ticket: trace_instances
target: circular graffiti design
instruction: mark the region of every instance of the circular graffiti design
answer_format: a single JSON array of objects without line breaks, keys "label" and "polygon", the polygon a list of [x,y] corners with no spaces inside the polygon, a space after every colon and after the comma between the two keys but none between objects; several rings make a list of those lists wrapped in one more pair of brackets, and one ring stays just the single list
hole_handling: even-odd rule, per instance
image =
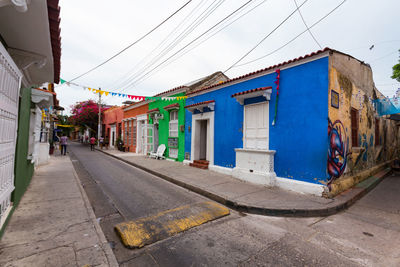
[{"label": "circular graffiti design", "polygon": [[328,140],[329,144],[328,153],[328,164],[327,168],[328,172],[328,185],[334,180],[340,177],[343,173],[346,167],[347,161],[347,151],[348,141],[346,138],[346,134],[345,129],[343,125],[340,120],[336,120],[333,124],[329,119],[328,134]]}]

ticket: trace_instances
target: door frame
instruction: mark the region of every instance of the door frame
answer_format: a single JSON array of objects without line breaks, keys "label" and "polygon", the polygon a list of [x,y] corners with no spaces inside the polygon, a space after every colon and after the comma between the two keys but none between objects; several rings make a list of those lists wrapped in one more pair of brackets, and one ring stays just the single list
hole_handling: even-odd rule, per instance
[{"label": "door frame", "polygon": [[201,129],[197,129],[197,121],[202,120],[207,120],[207,158],[209,162],[210,165],[214,165],[214,121],[215,113],[216,112],[212,111],[210,112],[206,112],[198,114],[193,114],[192,117],[191,143],[191,161],[195,160],[195,156],[198,151],[196,150],[200,150],[200,136],[197,138],[196,133],[197,132]]}]

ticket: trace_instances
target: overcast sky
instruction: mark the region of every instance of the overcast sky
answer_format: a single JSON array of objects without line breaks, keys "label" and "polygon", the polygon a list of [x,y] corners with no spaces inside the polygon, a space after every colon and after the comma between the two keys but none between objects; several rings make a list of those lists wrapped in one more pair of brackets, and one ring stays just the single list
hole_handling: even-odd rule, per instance
[{"label": "overcast sky", "polygon": [[[249,0],[192,0],[187,6],[150,35],[105,65],[75,81],[76,83],[109,91],[150,96],[184,84],[217,71],[225,71],[258,43],[296,9],[295,0],[253,0],[228,21],[214,30],[218,30],[243,15],[239,19],[206,40],[211,35],[206,35],[195,43],[159,67],[152,71],[156,66]],[[61,79],[70,80],[102,62],[138,39],[186,3],[189,0],[152,0],[148,1],[128,0],[64,0],[59,2],[61,7],[61,28],[62,44]],[[400,0],[348,0],[325,19],[313,27],[311,31],[320,45],[347,53],[371,65],[376,86],[384,94],[391,97],[400,85],[391,78],[392,66],[398,62],[400,45],[400,29],[398,21],[400,6]],[[319,46],[307,32],[286,46],[271,55],[248,64],[243,64],[268,54],[285,44],[306,29],[300,16],[297,12],[236,66],[225,73],[228,77],[232,78],[319,50]],[[307,0],[300,9],[306,23],[311,26],[342,2],[342,0]],[[70,106],[79,101],[98,98],[93,94],[79,87],[62,85],[55,88],[61,103],[69,113]],[[120,105],[125,99],[118,97],[105,97],[106,104]],[[170,49],[168,53],[162,52],[169,45]],[[305,0],[296,0],[299,6]],[[174,47],[169,44],[179,41]],[[145,78],[141,76],[151,71]],[[205,19],[198,23],[201,16]],[[190,26],[190,30],[182,34]]]}]

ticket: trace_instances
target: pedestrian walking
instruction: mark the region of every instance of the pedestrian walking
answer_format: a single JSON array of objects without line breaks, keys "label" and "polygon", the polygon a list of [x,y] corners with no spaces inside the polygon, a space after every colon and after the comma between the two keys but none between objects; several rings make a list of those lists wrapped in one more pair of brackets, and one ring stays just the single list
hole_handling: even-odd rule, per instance
[{"label": "pedestrian walking", "polygon": [[104,142],[104,138],[101,136],[99,139],[99,141],[101,149],[103,149]]},{"label": "pedestrian walking", "polygon": [[90,145],[91,151],[94,151],[94,147],[96,142],[96,139],[93,135],[90,139]]},{"label": "pedestrian walking", "polygon": [[61,150],[61,155],[66,155],[67,149],[67,143],[68,139],[66,135],[67,134],[62,134],[64,135],[60,138]]}]

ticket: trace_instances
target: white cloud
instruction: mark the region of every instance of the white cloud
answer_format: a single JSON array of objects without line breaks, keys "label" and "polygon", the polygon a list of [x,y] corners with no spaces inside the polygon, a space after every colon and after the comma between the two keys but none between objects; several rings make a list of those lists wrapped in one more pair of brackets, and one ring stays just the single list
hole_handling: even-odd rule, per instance
[{"label": "white cloud", "polygon": [[[100,63],[138,38],[155,26],[187,1],[185,0],[121,1],[89,0],[83,1],[70,0],[60,2],[61,10],[62,58],[61,77],[67,80],[71,79]],[[395,0],[380,1],[368,0],[349,0],[326,19],[311,30],[323,47],[329,47],[349,54],[361,60],[371,64],[378,89],[390,97],[400,85],[390,78],[392,66],[398,61],[398,53],[383,57],[392,51],[400,49],[400,28],[397,21],[397,13],[400,8],[400,2]],[[125,92],[135,94],[152,95],[172,88],[219,70],[223,71],[237,60],[283,20],[289,14],[296,8],[293,0],[276,1],[270,0],[186,54],[165,67],[159,69],[145,80],[133,87],[126,88]],[[122,88],[117,85],[123,82],[134,66],[144,58],[149,61],[147,54],[155,48],[192,10],[200,1],[194,0],[185,9],[148,37],[109,63],[76,81],[78,83],[116,92]],[[307,32],[306,33],[295,41],[271,56],[247,65],[235,68],[226,73],[230,78],[291,59],[319,49]],[[299,15],[297,13],[247,57],[241,63],[260,57],[279,47],[305,29]],[[169,55],[206,30],[246,1],[226,1],[200,25],[187,36]],[[300,9],[308,25],[312,24],[341,2],[340,0],[309,1]],[[61,104],[66,108],[77,101],[93,98],[93,94],[79,88],[63,86],[57,89]],[[124,99],[116,97],[107,97],[106,102],[112,104],[120,104]],[[262,2],[262,0],[254,0],[252,6]],[[212,0],[206,0],[204,7],[212,3]],[[368,50],[373,43],[376,48]],[[299,6],[303,0],[297,0]]]}]

